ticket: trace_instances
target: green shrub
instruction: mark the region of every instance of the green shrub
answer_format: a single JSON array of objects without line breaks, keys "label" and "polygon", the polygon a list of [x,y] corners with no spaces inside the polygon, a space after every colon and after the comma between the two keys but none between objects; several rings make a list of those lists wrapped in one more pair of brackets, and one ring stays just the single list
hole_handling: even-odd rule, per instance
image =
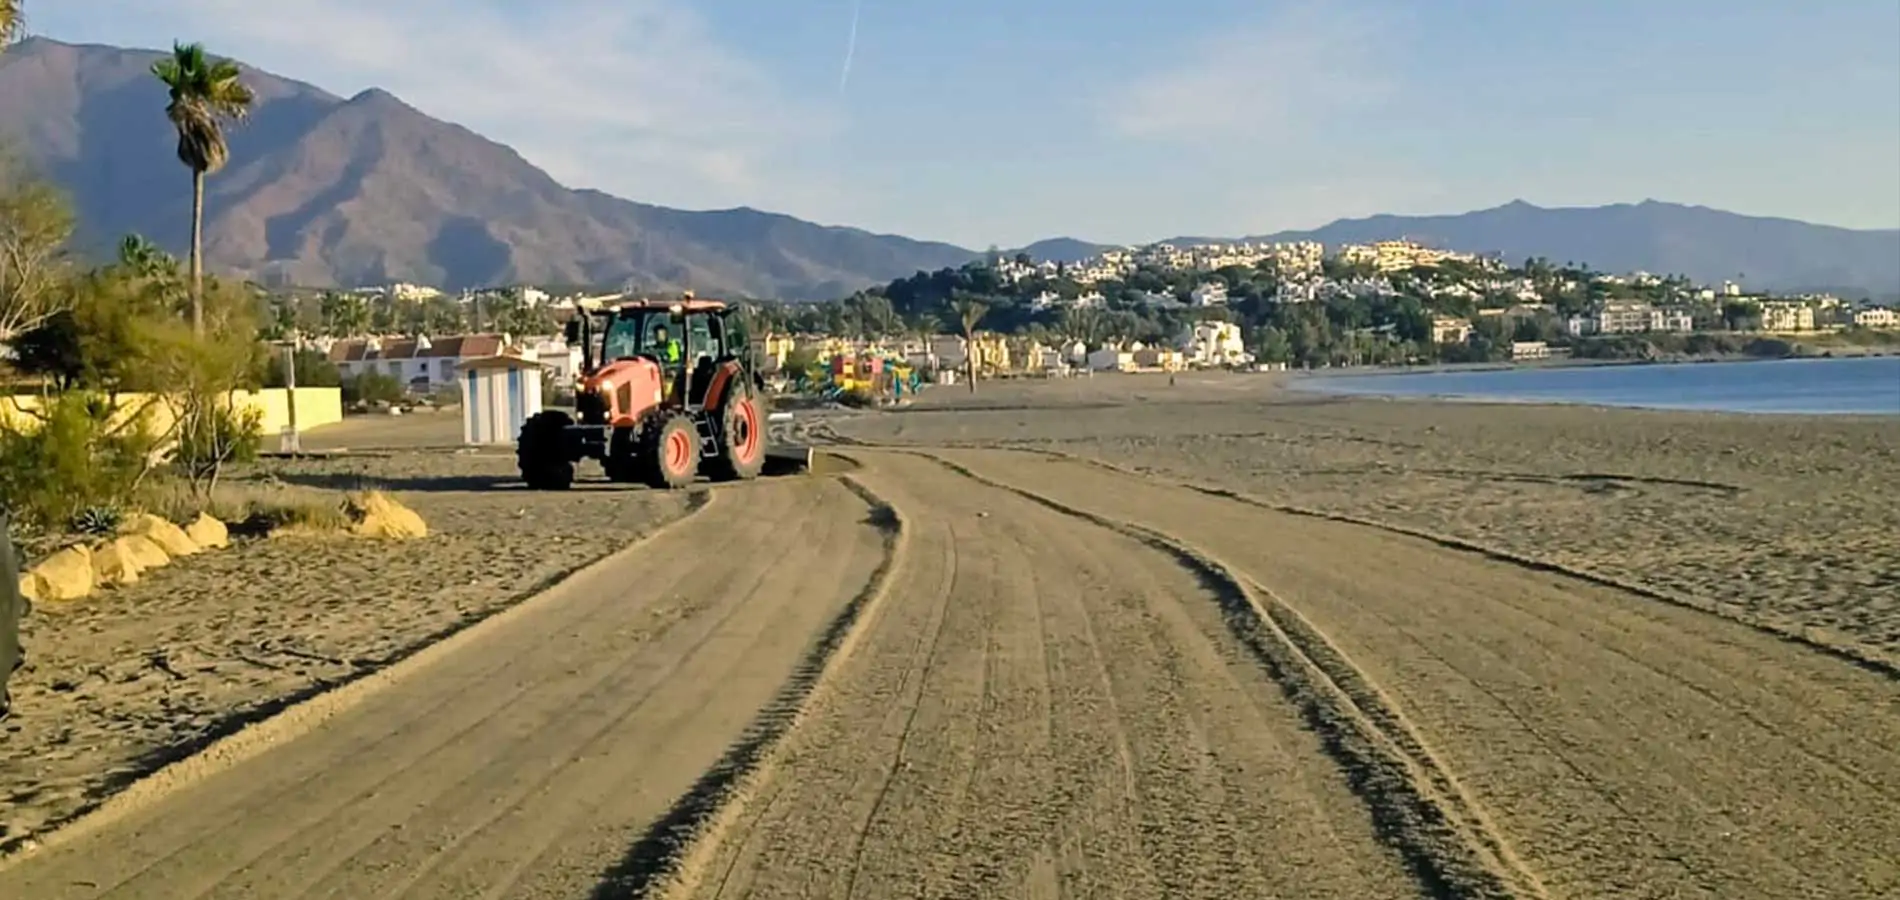
[{"label": "green shrub", "polygon": [[347,403],[365,403],[378,402],[395,403],[401,401],[404,395],[403,385],[393,376],[372,372],[365,372],[343,381],[342,387],[342,398]]},{"label": "green shrub", "polygon": [[71,523],[71,530],[82,534],[97,535],[111,535],[117,532],[124,519],[123,510],[115,506],[98,506],[81,510]]},{"label": "green shrub", "polygon": [[101,395],[74,392],[55,396],[44,409],[34,413],[39,422],[22,427],[0,427],[0,501],[12,515],[46,529],[67,527],[86,509],[125,506],[149,470],[158,442],[151,429],[149,407],[114,423],[114,406]]},{"label": "green shrub", "polygon": [[216,395],[185,395],[178,411],[176,439],[168,459],[200,496],[209,495],[225,465],[254,461],[261,447],[261,411],[253,407],[236,407],[227,398]]},{"label": "green shrub", "polygon": [[[315,350],[301,349],[294,353],[295,374],[298,387],[342,387],[344,380],[337,366],[329,361],[326,355]],[[264,361],[261,382],[265,388],[281,388],[287,385],[283,354],[280,350],[272,350]]]}]

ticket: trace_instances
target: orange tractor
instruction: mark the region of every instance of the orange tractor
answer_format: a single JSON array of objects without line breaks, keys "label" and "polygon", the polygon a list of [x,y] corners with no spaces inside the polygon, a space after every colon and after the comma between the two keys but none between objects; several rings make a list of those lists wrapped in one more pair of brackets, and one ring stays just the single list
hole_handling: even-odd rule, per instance
[{"label": "orange tractor", "polygon": [[599,459],[609,479],[665,489],[685,488],[701,473],[716,481],[752,479],[764,468],[768,448],[763,383],[754,364],[741,315],[722,302],[688,297],[677,301],[638,300],[603,309],[584,310],[567,324],[567,341],[582,348],[583,361],[573,416],[559,410],[545,410],[530,417],[521,428],[516,453],[520,474],[531,489],[554,490],[570,488],[580,459]]}]

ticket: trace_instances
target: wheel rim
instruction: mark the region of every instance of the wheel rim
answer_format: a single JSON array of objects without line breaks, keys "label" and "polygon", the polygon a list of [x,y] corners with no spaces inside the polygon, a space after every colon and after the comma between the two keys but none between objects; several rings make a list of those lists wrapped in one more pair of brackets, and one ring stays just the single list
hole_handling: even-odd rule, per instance
[{"label": "wheel rim", "polygon": [[690,439],[683,430],[675,430],[669,433],[666,443],[666,458],[669,471],[677,473],[685,469],[692,449]]},{"label": "wheel rim", "polygon": [[735,459],[750,462],[758,453],[760,442],[760,433],[758,427],[758,414],[756,406],[750,399],[739,401],[734,422],[732,441]]}]

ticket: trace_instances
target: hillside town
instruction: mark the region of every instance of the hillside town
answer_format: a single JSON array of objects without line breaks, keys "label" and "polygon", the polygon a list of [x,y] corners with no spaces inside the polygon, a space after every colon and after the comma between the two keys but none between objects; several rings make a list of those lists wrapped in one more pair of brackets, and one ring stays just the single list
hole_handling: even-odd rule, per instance
[{"label": "hillside town", "polygon": [[[951,384],[971,371],[987,376],[1230,368],[1274,368],[1538,360],[1570,356],[1721,355],[1748,352],[1749,342],[1863,336],[1877,342],[1900,331],[1900,311],[1820,293],[1788,296],[1748,290],[1737,279],[1710,286],[1644,272],[1613,274],[1534,258],[1514,266],[1496,257],[1439,249],[1408,240],[1325,247],[1314,242],[1130,246],[1069,263],[998,254],[957,269],[923,273],[829,303],[793,304],[748,300],[760,325],[753,339],[767,370],[790,382],[848,359],[916,370],[932,381]],[[503,353],[539,361],[555,386],[570,386],[581,367],[581,350],[559,338],[560,324],[584,307],[617,299],[623,292],[556,292],[531,286],[451,293],[420,284],[393,284],[385,287],[272,298],[277,334],[318,352],[345,382],[373,376],[388,394],[449,390],[462,362]],[[946,310],[958,297],[984,306],[977,326],[966,338]]]}]

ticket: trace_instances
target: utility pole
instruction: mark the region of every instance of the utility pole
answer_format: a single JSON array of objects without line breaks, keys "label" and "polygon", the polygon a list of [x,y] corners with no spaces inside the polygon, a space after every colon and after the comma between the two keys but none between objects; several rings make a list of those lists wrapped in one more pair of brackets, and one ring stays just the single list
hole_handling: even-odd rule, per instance
[{"label": "utility pole", "polygon": [[301,453],[300,438],[297,423],[297,407],[295,395],[296,385],[296,365],[295,361],[297,342],[294,337],[283,347],[283,363],[285,374],[286,388],[287,426],[280,438],[280,452],[294,454]]}]

